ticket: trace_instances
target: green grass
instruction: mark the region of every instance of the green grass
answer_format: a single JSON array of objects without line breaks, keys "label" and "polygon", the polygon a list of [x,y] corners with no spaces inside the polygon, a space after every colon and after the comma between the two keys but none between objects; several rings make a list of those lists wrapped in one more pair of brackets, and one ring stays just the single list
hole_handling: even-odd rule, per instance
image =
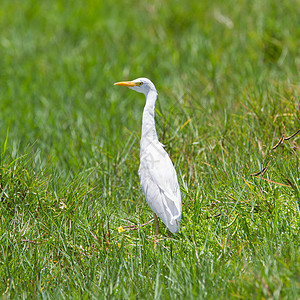
[{"label": "green grass", "polygon": [[[0,144],[0,295],[4,298],[33,298],[202,299],[298,299],[300,292],[300,197],[299,134],[276,149],[271,150],[282,135],[288,136],[300,128],[299,42],[300,38],[300,8],[299,1],[132,1],[32,1],[2,0],[0,10]],[[113,86],[113,82],[145,76],[154,81],[159,93],[156,116],[157,131],[176,167],[183,198],[183,216],[181,232],[169,238],[163,225],[158,246],[154,248],[154,223],[148,223],[152,216],[139,185],[139,141],[142,111],[145,101],[143,96],[127,89]],[[268,168],[261,178],[250,176],[268,164]],[[124,232],[117,231],[120,226],[126,228]]]}]

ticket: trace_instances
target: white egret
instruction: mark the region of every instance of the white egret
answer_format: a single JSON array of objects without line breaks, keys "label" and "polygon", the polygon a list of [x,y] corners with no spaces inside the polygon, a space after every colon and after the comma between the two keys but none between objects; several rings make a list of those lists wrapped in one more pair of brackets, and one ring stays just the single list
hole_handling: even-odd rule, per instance
[{"label": "white egret", "polygon": [[155,104],[157,97],[157,92],[153,83],[148,78],[139,78],[132,81],[117,82],[113,85],[125,86],[138,92],[143,93],[146,97],[146,102],[143,113],[142,124],[142,129],[140,145],[140,163],[139,172],[140,182],[148,204],[154,213],[155,225],[155,233],[158,234],[159,227],[157,215],[172,233],[179,232],[180,226],[182,207],[180,189],[177,178],[176,172],[171,160],[164,149],[164,145],[159,142],[156,131],[154,118]]}]

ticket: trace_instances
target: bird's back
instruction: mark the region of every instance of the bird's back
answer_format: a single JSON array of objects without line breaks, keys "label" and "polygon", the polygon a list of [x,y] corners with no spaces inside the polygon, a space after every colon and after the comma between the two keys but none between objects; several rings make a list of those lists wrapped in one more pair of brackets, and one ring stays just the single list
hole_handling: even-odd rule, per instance
[{"label": "bird's back", "polygon": [[148,203],[150,207],[164,223],[168,227],[170,231],[174,233],[178,232],[180,228],[180,224],[182,208],[180,190],[175,169],[167,153],[159,141],[155,140],[147,143],[143,148],[141,140],[140,165],[139,174],[141,185]]}]

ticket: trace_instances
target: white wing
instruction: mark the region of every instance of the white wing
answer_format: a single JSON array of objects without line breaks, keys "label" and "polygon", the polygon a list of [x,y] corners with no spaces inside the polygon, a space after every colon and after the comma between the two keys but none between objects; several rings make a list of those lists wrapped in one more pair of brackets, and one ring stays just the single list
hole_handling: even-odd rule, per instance
[{"label": "white wing", "polygon": [[164,149],[161,143],[157,141],[153,141],[144,149],[141,148],[141,152],[139,174],[141,185],[145,195],[147,202],[152,210],[163,222],[167,226],[171,232],[175,233],[179,231],[181,218],[182,209],[180,189],[178,183],[175,169],[167,153]]}]

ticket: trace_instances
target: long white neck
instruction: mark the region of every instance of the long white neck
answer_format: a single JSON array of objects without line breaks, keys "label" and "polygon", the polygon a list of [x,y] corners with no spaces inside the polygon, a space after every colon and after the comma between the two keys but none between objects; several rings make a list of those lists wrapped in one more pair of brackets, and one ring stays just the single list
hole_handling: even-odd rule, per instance
[{"label": "long white neck", "polygon": [[142,125],[141,144],[140,142],[141,147],[147,147],[150,143],[154,141],[158,141],[157,133],[156,132],[154,116],[155,114],[155,104],[157,97],[157,92],[152,90],[150,90],[148,94],[146,96],[146,102],[143,113]]}]

